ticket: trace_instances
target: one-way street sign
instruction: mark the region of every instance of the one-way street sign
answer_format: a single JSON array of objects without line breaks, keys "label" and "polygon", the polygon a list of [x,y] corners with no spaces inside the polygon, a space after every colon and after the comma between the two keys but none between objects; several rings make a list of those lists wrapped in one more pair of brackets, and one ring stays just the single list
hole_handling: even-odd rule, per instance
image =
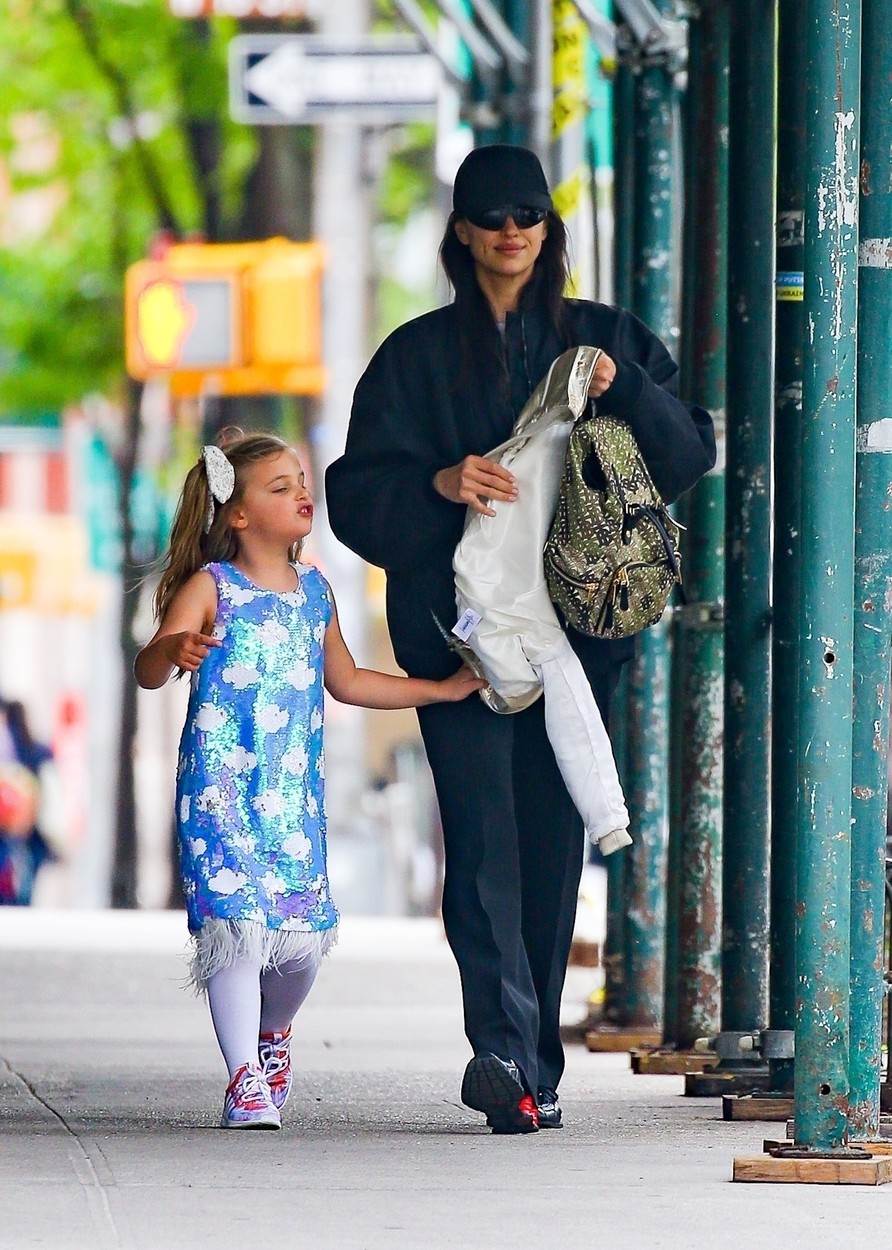
[{"label": "one-way street sign", "polygon": [[434,116],[441,85],[441,70],[435,58],[421,50],[420,44],[411,37],[342,42],[319,36],[244,35],[232,38],[229,48],[230,110],[234,120],[251,124],[310,124],[336,117],[373,125]]}]

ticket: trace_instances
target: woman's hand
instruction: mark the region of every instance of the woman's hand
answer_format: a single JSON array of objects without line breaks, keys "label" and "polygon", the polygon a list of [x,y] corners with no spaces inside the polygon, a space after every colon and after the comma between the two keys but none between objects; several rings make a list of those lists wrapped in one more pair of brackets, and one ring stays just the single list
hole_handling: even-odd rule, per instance
[{"label": "woman's hand", "polygon": [[598,359],[593,373],[588,392],[591,397],[598,398],[609,388],[616,376],[617,369],[615,363],[611,357],[602,352]]},{"label": "woman's hand", "polygon": [[464,700],[470,695],[486,687],[488,683],[484,680],[477,677],[467,666],[464,666],[448,678],[437,683],[440,695],[440,700],[444,702],[456,702]]},{"label": "woman's hand", "polygon": [[485,501],[494,500],[512,503],[518,496],[517,482],[513,475],[497,463],[479,456],[469,455],[457,465],[439,471],[433,478],[434,489],[443,497],[452,502],[466,504],[479,514],[492,517],[496,515]]},{"label": "woman's hand", "polygon": [[175,667],[191,672],[197,670],[212,648],[222,646],[220,639],[198,632],[184,631],[179,633],[162,636],[156,643],[159,652],[167,662]]}]

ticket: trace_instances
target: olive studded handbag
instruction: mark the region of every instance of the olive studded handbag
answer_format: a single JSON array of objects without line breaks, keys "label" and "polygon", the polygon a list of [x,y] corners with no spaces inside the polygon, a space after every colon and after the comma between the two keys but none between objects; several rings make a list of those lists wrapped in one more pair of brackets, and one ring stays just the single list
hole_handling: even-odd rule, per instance
[{"label": "olive studded handbag", "polygon": [[660,620],[674,587],[681,584],[680,527],[670,515],[652,481],[636,441],[627,423],[607,414],[578,422],[571,435],[554,519],[544,551],[545,576],[551,598],[569,624],[583,634],[604,639],[620,639],[636,633]]}]

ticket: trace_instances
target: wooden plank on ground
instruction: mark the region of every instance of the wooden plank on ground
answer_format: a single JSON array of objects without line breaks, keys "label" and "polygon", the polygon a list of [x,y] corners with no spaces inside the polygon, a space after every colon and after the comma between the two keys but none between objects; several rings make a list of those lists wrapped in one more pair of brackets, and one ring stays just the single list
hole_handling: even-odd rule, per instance
[{"label": "wooden plank on ground", "polygon": [[606,1052],[610,1053],[627,1052],[639,1047],[658,1046],[662,1040],[661,1033],[654,1031],[607,1029],[595,1029],[586,1034],[586,1045],[590,1052]]},{"label": "wooden plank on ground", "polygon": [[869,1151],[876,1156],[892,1156],[892,1140],[882,1138],[870,1141],[862,1141],[850,1142],[850,1144],[860,1146]]},{"label": "wooden plank on ground", "polygon": [[761,1155],[736,1158],[733,1163],[733,1181],[737,1182],[854,1185],[878,1186],[892,1181],[892,1156],[878,1156],[867,1159],[840,1160],[836,1159],[785,1159]]},{"label": "wooden plank on ground", "polygon": [[723,1119],[727,1121],[752,1121],[785,1122],[792,1113],[792,1098],[761,1096],[757,1095],[722,1094]]},{"label": "wooden plank on ground", "polygon": [[718,1070],[689,1073],[685,1079],[685,1096],[690,1097],[717,1098],[729,1093],[751,1093],[755,1090],[770,1090],[772,1076],[768,1069],[743,1073]]},{"label": "wooden plank on ground", "polygon": [[644,1075],[685,1075],[692,1072],[700,1072],[712,1069],[720,1061],[717,1055],[704,1055],[691,1052],[682,1052],[631,1050],[631,1066],[634,1073]]}]

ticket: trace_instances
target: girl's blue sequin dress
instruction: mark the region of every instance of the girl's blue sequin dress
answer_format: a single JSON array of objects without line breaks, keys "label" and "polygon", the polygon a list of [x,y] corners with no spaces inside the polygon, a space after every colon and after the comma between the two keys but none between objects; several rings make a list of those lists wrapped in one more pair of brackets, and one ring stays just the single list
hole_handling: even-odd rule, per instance
[{"label": "girl's blue sequin dress", "polygon": [[200,989],[211,975],[243,954],[259,959],[264,968],[326,951],[334,940],[339,916],[330,898],[326,861],[323,729],[323,642],[332,613],[331,593],[321,572],[309,566],[294,565],[297,582],[293,593],[260,589],[229,562],[205,565],[217,584],[218,606],[213,633],[223,644],[211,651],[193,676],[179,759],[176,808],[183,885],[194,950],[192,981]]}]

